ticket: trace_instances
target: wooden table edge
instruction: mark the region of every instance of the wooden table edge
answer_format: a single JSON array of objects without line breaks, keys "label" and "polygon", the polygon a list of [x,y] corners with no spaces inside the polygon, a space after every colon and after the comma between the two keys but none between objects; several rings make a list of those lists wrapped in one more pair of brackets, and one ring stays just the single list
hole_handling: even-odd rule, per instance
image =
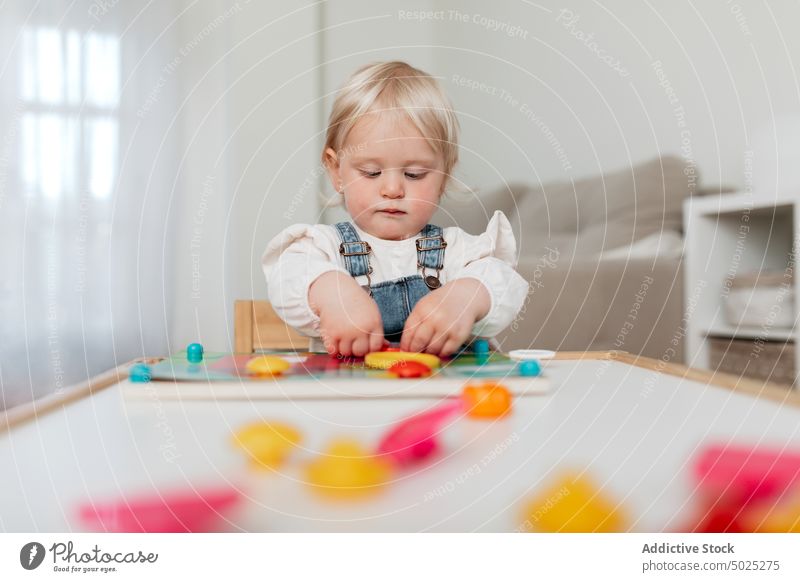
[{"label": "wooden table edge", "polygon": [[[557,352],[553,360],[610,360],[698,382],[729,389],[733,391],[782,403],[800,407],[800,394],[795,393],[789,386],[717,372],[696,369],[683,365],[631,354],[623,351],[575,351],[573,352]],[[66,388],[61,392],[48,395],[30,403],[20,405],[0,412],[0,434],[28,421],[35,419],[116,384],[128,377],[128,368],[135,363],[144,362],[153,363],[161,358],[147,359],[140,358],[93,377],[87,381]]]}]

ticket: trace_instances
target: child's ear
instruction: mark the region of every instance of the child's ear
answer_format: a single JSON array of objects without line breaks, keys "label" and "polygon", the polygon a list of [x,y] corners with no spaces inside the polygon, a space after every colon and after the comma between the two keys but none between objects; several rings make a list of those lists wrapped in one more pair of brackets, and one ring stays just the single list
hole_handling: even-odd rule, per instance
[{"label": "child's ear", "polygon": [[330,180],[333,187],[336,191],[341,193],[343,190],[343,181],[341,177],[340,166],[340,162],[337,153],[331,148],[327,148],[324,153],[323,160],[325,166]]}]

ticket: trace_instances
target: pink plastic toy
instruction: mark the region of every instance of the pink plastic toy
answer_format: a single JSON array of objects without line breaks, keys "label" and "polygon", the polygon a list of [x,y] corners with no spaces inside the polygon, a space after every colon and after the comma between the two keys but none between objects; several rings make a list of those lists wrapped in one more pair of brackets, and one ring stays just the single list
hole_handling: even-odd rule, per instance
[{"label": "pink plastic toy", "polygon": [[737,503],[746,503],[781,494],[789,487],[800,480],[800,452],[796,450],[781,451],[777,449],[759,448],[731,445],[715,445],[702,450],[694,464],[694,474],[698,484],[699,492],[715,499],[723,496],[734,499]]},{"label": "pink plastic toy", "polygon": [[85,528],[96,531],[138,533],[208,532],[221,513],[232,505],[239,499],[239,492],[232,488],[222,488],[213,490],[199,491],[188,490],[144,497],[135,497],[102,504],[84,503],[79,510],[79,516]]},{"label": "pink plastic toy", "polygon": [[463,411],[463,404],[461,399],[453,399],[445,402],[441,405],[433,409],[407,418],[400,421],[381,439],[377,450],[379,455],[385,455],[398,465],[409,465],[427,458],[438,450],[438,442],[437,435],[442,424],[456,413]]}]

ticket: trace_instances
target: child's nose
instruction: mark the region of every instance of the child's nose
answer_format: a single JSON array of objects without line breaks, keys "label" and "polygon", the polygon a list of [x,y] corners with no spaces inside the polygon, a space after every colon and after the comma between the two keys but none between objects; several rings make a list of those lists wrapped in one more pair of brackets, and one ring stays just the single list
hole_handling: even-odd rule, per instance
[{"label": "child's nose", "polygon": [[394,172],[386,172],[386,176],[381,186],[381,195],[388,198],[399,198],[404,196],[404,193],[402,181]]}]

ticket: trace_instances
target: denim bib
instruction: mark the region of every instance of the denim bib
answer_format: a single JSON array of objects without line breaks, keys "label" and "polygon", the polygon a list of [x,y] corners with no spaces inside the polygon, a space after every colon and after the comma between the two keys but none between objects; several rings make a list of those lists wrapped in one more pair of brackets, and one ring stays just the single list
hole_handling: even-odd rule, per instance
[{"label": "denim bib", "polygon": [[[439,273],[443,266],[446,243],[443,237],[441,228],[434,225],[426,225],[416,240],[417,258],[418,267],[422,269],[422,275],[418,274],[371,285],[370,277],[372,270],[369,264],[369,256],[371,249],[368,243],[361,240],[350,222],[339,222],[335,226],[341,240],[340,249],[347,271],[354,277],[366,276],[368,284],[363,286],[371,295],[378,305],[382,318],[385,338],[391,342],[399,342],[401,337],[405,322],[417,302],[431,290],[425,279],[435,287]],[[424,279],[425,269],[436,269],[436,278],[429,275]]]}]

